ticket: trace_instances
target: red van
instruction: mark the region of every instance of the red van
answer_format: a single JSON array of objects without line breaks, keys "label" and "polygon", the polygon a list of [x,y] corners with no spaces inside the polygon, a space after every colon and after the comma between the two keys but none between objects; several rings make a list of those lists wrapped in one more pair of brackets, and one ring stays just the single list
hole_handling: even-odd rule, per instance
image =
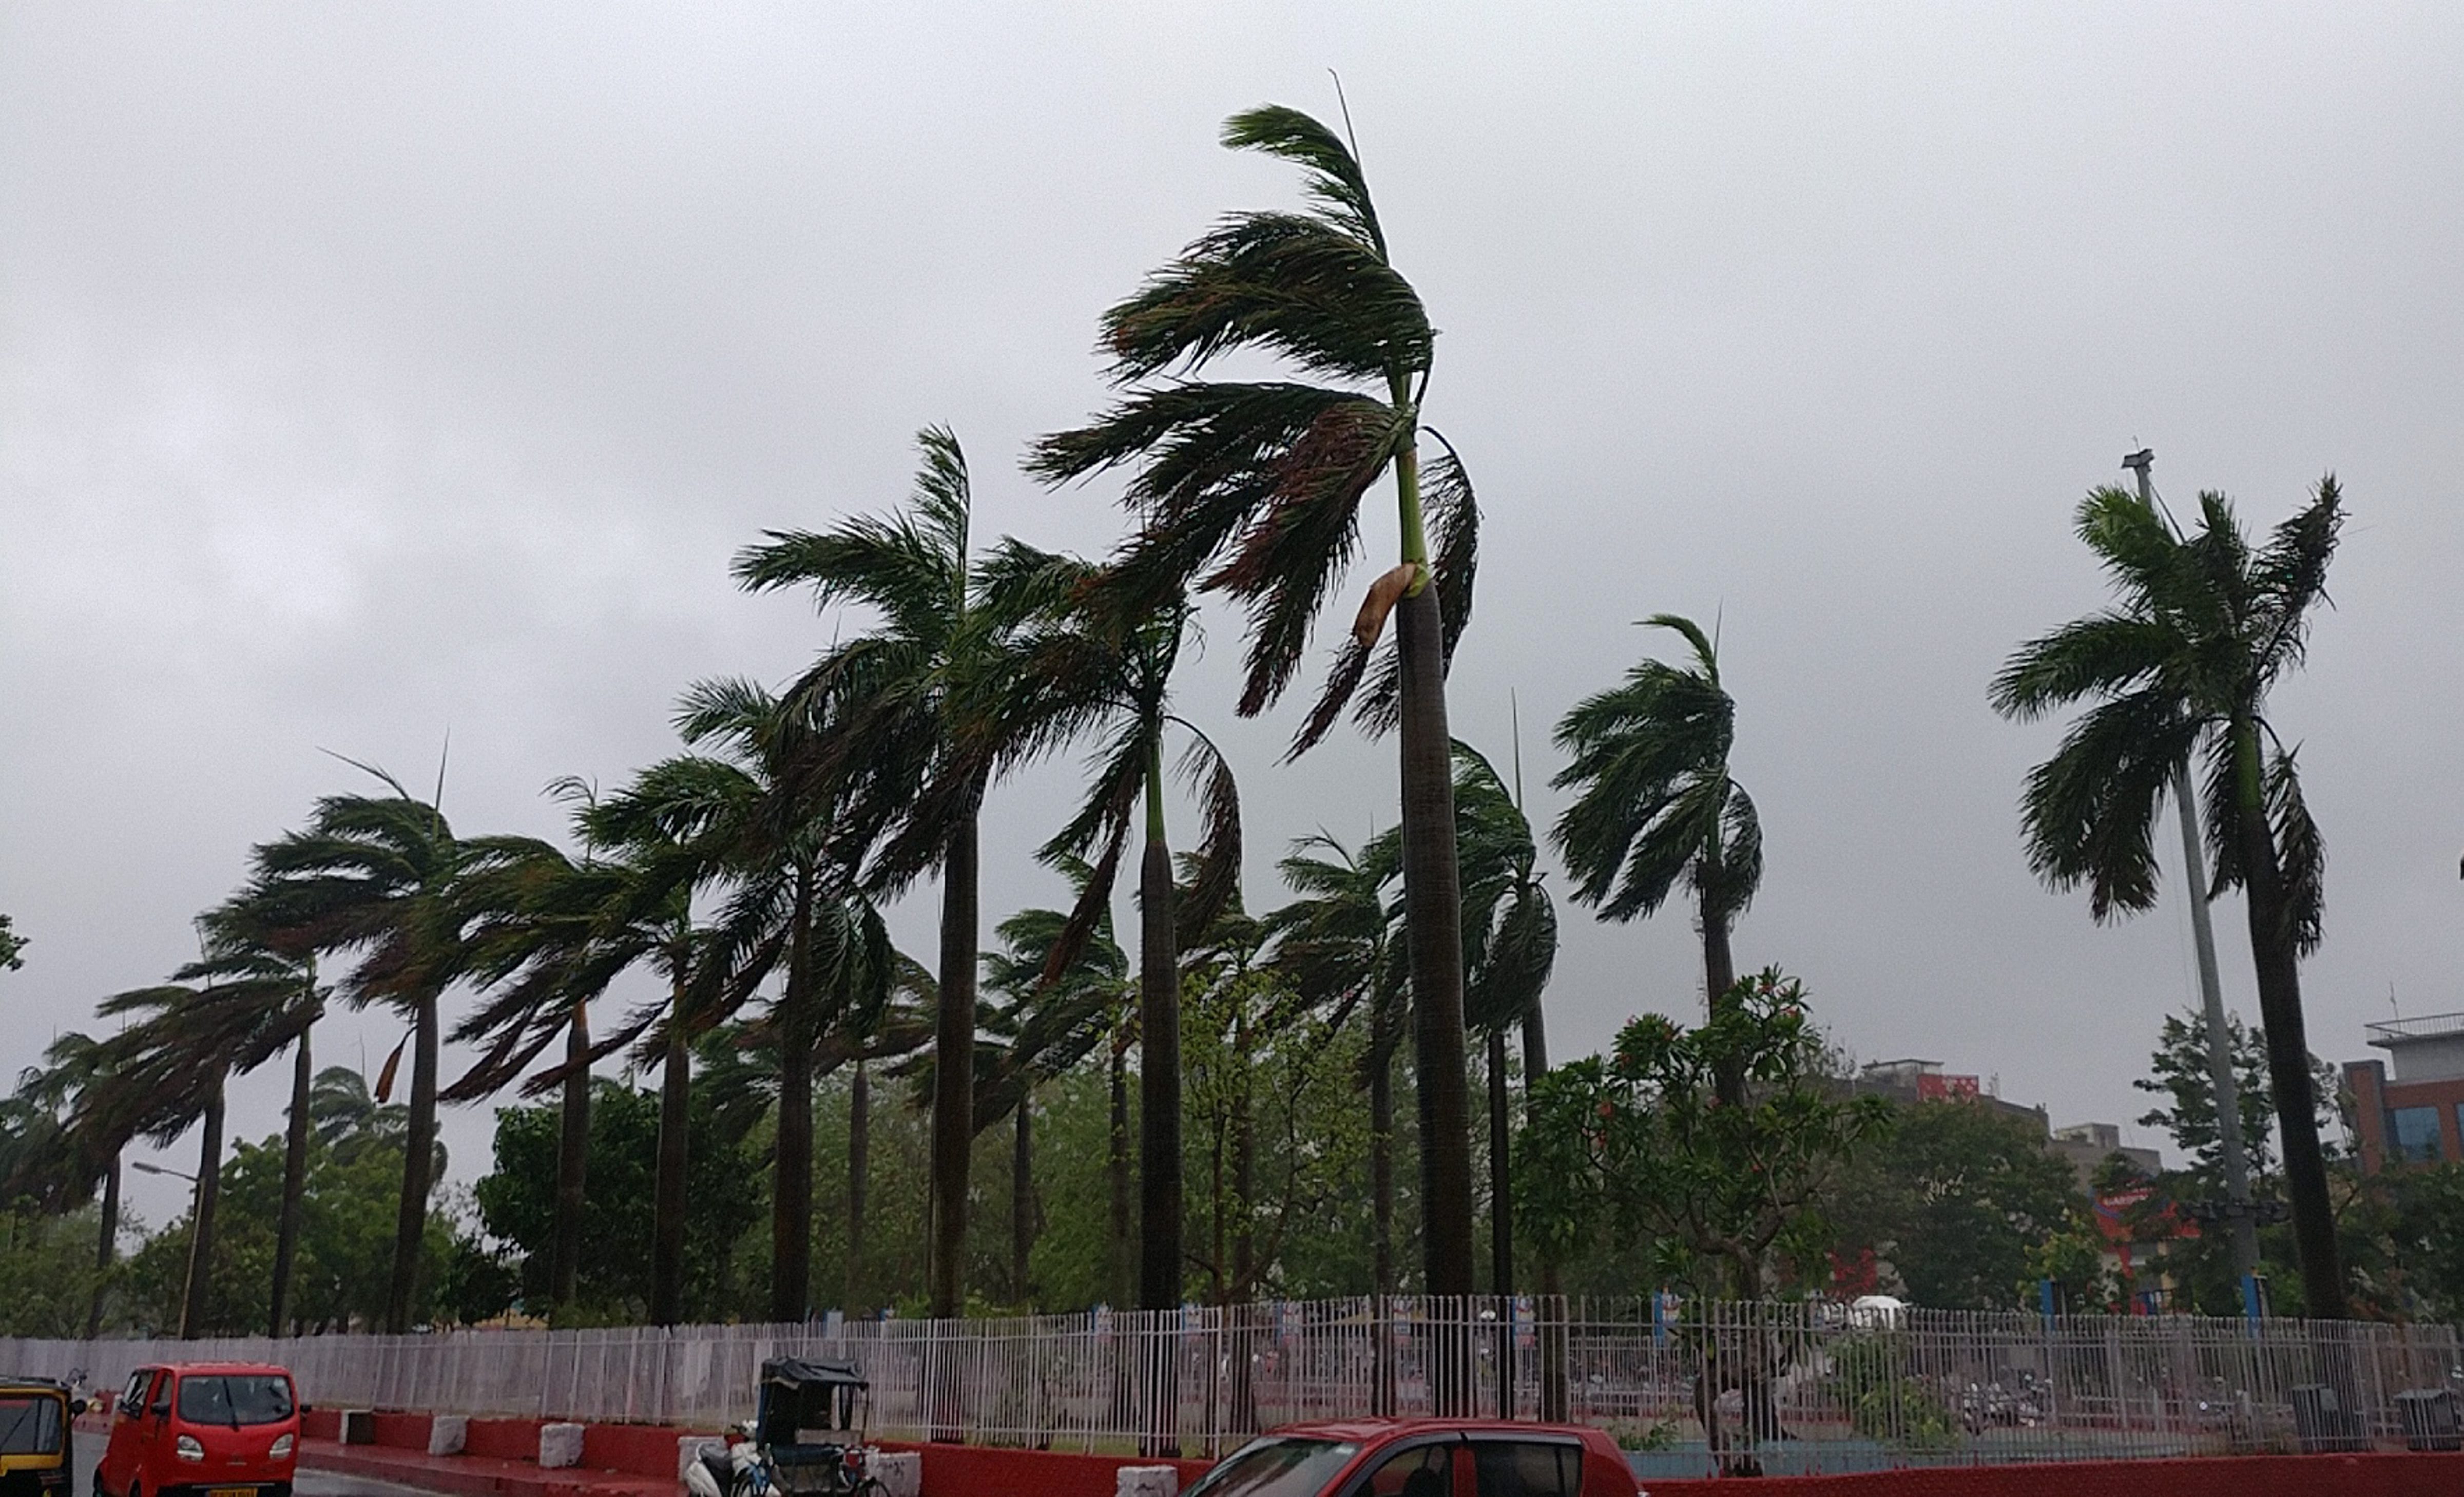
[{"label": "red van", "polygon": [[1183,1497],[1638,1497],[1638,1487],[1623,1453],[1604,1432],[1591,1427],[1452,1420],[1362,1420],[1302,1424],[1280,1429],[1243,1447],[1205,1474]]},{"label": "red van", "polygon": [[201,1363],[143,1367],[132,1373],[112,1418],[107,1445],[95,1473],[95,1497],[291,1497],[300,1429],[296,1391],[286,1369],[266,1364]]}]

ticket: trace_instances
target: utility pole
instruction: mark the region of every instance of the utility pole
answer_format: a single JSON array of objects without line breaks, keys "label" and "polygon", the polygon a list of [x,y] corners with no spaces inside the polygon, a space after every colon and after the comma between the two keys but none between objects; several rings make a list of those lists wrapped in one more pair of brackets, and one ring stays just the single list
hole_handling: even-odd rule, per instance
[{"label": "utility pole", "polygon": [[[2225,1213],[2231,1230],[2231,1250],[2236,1280],[2247,1285],[2257,1268],[2256,1222],[2251,1192],[2248,1163],[2208,896],[2208,880],[2189,768],[2187,760],[2174,765],[2172,788],[2177,806],[2207,1039],[2208,1061],[2218,1123],[2228,1201]],[[2153,513],[2152,449],[2144,449],[2123,457],[2122,465],[2135,473],[2140,500]]]}]

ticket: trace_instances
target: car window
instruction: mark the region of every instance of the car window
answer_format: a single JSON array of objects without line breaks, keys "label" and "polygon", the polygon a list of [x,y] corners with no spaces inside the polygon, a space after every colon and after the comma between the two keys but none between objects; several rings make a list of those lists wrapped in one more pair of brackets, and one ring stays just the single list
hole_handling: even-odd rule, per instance
[{"label": "car window", "polygon": [[1327,1482],[1353,1457],[1358,1447],[1353,1443],[1296,1438],[1270,1438],[1252,1442],[1208,1472],[1184,1497],[1317,1497]]},{"label": "car window", "polygon": [[1477,1497],[1576,1497],[1580,1489],[1581,1447],[1572,1444],[1528,1441],[1474,1441],[1470,1445]]},{"label": "car window", "polygon": [[170,1408],[172,1375],[165,1371],[155,1375],[152,1391],[151,1412],[158,1415],[167,1414]]},{"label": "car window", "polygon": [[0,1455],[32,1455],[57,1454],[61,1449],[61,1400],[43,1395],[14,1394],[0,1396]]},{"label": "car window", "polygon": [[149,1370],[141,1370],[132,1375],[121,1400],[121,1413],[133,1416],[143,1409],[152,1374]]},{"label": "car window", "polygon": [[181,1378],[178,1395],[179,1416],[185,1422],[242,1425],[273,1423],[288,1420],[293,1414],[291,1391],[287,1378],[278,1375],[189,1375]]},{"label": "car window", "polygon": [[1363,1497],[1452,1497],[1451,1458],[1455,1445],[1450,1442],[1415,1446],[1398,1452],[1378,1464],[1364,1485],[1355,1489]]}]

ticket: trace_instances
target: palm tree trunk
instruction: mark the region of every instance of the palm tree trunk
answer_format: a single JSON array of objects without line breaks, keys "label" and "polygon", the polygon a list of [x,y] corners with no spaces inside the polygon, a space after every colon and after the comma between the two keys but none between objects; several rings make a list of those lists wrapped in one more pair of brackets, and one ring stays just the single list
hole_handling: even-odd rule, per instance
[{"label": "palm tree trunk", "polygon": [[108,1286],[116,1256],[121,1179],[121,1162],[120,1151],[115,1148],[106,1167],[97,1251],[97,1266],[85,1338],[92,1340],[100,1334]]},{"label": "palm tree trunk", "polygon": [[[1160,727],[1148,735],[1147,824],[1140,876],[1140,1146],[1139,1308],[1152,1311],[1174,1311],[1181,1301],[1183,1189],[1179,986],[1174,904],[1175,889],[1164,818]],[[1149,1436],[1141,1452],[1154,1458],[1177,1455],[1178,1371],[1175,1337],[1158,1334],[1148,1349],[1152,1360],[1148,1377]]]},{"label": "palm tree trunk", "polygon": [[869,1078],[861,1055],[855,1060],[849,1098],[847,1253],[843,1301],[850,1313],[869,1308],[865,1297],[865,1244],[869,1146]]},{"label": "palm tree trunk", "polygon": [[1389,1297],[1397,1290],[1393,1241],[1393,1222],[1395,1202],[1394,1157],[1394,1057],[1391,1048],[1381,1044],[1374,1046],[1369,1082],[1370,1112],[1370,1164],[1373,1229],[1372,1251],[1373,1293]]},{"label": "palm tree trunk", "polygon": [[[1233,1158],[1232,1247],[1233,1300],[1245,1301],[1252,1297],[1256,1273],[1254,1234],[1255,1213],[1255,1155],[1254,1102],[1250,1069],[1243,1066],[1236,1077],[1231,1146]],[[1251,1040],[1245,1006],[1235,1020],[1234,1055],[1246,1057],[1250,1052]]]},{"label": "palm tree trunk", "polygon": [[1126,1046],[1117,1037],[1111,1046],[1109,1068],[1108,1181],[1111,1195],[1111,1223],[1106,1280],[1109,1303],[1127,1309],[1133,1303],[1133,1266],[1134,1251],[1129,1136],[1131,1124],[1127,1077]]},{"label": "palm tree trunk", "polygon": [[583,1213],[589,1129],[589,1076],[586,1064],[590,1046],[585,1004],[576,1003],[570,1015],[566,1051],[567,1073],[561,1088],[561,1131],[555,1189],[555,1215],[551,1245],[550,1298],[556,1308],[568,1309],[575,1300],[583,1231]]},{"label": "palm tree trunk", "polygon": [[2247,915],[2292,1220],[2303,1287],[2305,1313],[2313,1318],[2343,1319],[2347,1311],[2323,1155],[2319,1134],[2299,983],[2298,940],[2272,826],[2268,819],[2257,732],[2254,723],[2233,722],[2237,775],[2236,830],[2242,855]]},{"label": "palm tree trunk", "polygon": [[[1543,1247],[1538,1252],[1537,1343],[1540,1359],[1540,1419],[1547,1422],[1563,1422],[1568,1417],[1565,1318],[1558,1266],[1553,1255]],[[1544,1017],[1540,1001],[1535,998],[1522,1019],[1527,1127],[1533,1087],[1550,1069]]]},{"label": "palm tree trunk", "polygon": [[199,1161],[194,1189],[191,1236],[180,1328],[181,1339],[195,1339],[204,1333],[211,1268],[225,1113],[223,1080],[217,1077],[205,1107],[200,1136]]},{"label": "palm tree trunk", "polygon": [[1030,1305],[1029,1269],[1035,1233],[1032,1170],[1031,1116],[1032,1088],[1023,1093],[1016,1109],[1013,1156],[1011,1244],[1011,1300],[1022,1307]]},{"label": "palm tree trunk", "polygon": [[1160,734],[1151,732],[1148,744],[1147,822],[1140,883],[1140,1241],[1139,1307],[1153,1311],[1177,1309],[1182,1296],[1182,1142],[1179,980],[1175,925],[1173,868],[1165,834]]},{"label": "palm tree trunk", "polygon": [[653,1249],[650,1316],[653,1325],[673,1326],[683,1319],[684,1253],[688,1212],[687,1190],[690,1150],[691,1060],[687,1028],[685,980],[680,971],[671,979],[672,994],[663,1061],[654,1200]]},{"label": "palm tree trunk", "polygon": [[413,1068],[394,1254],[387,1298],[387,1326],[396,1334],[407,1333],[412,1328],[433,1169],[436,1131],[439,994],[424,993],[418,1000],[414,1024]]},{"label": "palm tree trunk", "polygon": [[[1434,583],[1397,606],[1397,640],[1400,662],[1402,831],[1408,949],[1412,984],[1420,1158],[1423,1263],[1427,1292],[1441,1296],[1469,1296],[1475,1288],[1474,1216],[1461,919],[1461,891],[1444,684],[1442,623]],[[1440,1334],[1434,1357],[1432,1396],[1440,1416],[1468,1413],[1469,1340]],[[1407,451],[1397,463],[1414,497],[1411,532],[1417,532],[1417,468]]]},{"label": "palm tree trunk", "polygon": [[1486,1059],[1488,1102],[1492,1292],[1501,1297],[1514,1293],[1510,1170],[1510,1102],[1507,1079],[1507,1049],[1504,1026],[1492,1028],[1486,1037]]},{"label": "palm tree trunk", "polygon": [[976,1036],[979,856],[979,809],[982,785],[979,783],[951,835],[942,864],[943,902],[941,914],[931,1155],[932,1199],[928,1274],[930,1312],[935,1318],[953,1318],[963,1312],[964,1265],[973,1126],[974,1050]]},{"label": "palm tree trunk", "polygon": [[803,1322],[810,1310],[812,1201],[812,1075],[814,1030],[810,939],[815,895],[814,875],[809,869],[799,870],[789,937],[788,970],[781,1008],[770,1318],[773,1323]]},{"label": "palm tree trunk", "polygon": [[296,1042],[294,1078],[286,1123],[285,1158],[269,1313],[269,1335],[277,1338],[284,1336],[289,1320],[290,1293],[301,1216],[311,1122],[310,1106],[313,1086],[312,1029],[303,1028]]},{"label": "palm tree trunk", "polygon": [[[1706,990],[1706,1016],[1717,1018],[1736,981],[1727,917],[1716,903],[1707,887],[1700,893],[1699,914],[1702,935]],[[1739,1106],[1744,1100],[1744,1074],[1738,1063],[1728,1059],[1715,1068],[1714,1083],[1715,1094],[1722,1106]],[[1716,870],[1702,881],[1707,886],[1716,880]]]}]

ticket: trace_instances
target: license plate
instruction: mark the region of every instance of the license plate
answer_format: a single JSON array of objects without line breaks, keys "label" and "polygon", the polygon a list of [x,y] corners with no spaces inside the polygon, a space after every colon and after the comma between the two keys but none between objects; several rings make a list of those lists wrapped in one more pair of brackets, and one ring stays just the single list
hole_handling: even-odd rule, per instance
[{"label": "license plate", "polygon": [[257,1497],[257,1487],[251,1486],[226,1486],[210,1487],[207,1489],[206,1497]]}]

